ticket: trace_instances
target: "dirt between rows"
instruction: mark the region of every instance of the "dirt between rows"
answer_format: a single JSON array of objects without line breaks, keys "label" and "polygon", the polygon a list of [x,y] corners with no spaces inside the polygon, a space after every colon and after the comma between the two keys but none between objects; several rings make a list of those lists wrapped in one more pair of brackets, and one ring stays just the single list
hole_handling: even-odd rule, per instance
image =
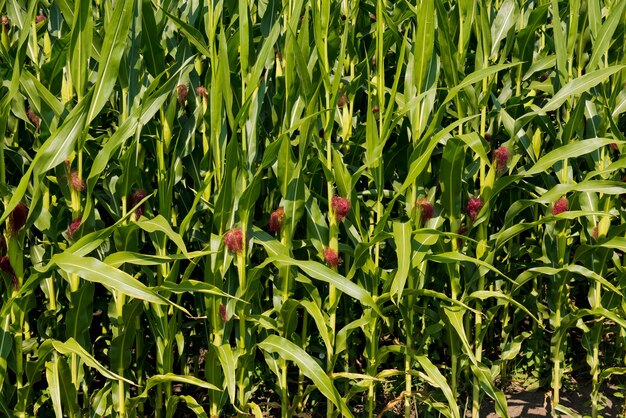
[{"label": "dirt between rows", "polygon": [[[525,391],[517,393],[511,393],[506,395],[509,413],[510,417],[532,418],[545,417],[549,417],[551,413],[552,395],[551,391],[538,390],[533,392]],[[591,397],[590,399],[591,387],[582,387],[576,391],[567,391],[562,394],[560,403],[580,416],[591,416]],[[600,412],[600,416],[607,418],[611,417],[620,418],[626,417],[626,406],[624,398],[619,398],[615,396],[613,391],[609,390],[602,393],[606,396],[604,409]],[[490,402],[482,408],[480,416],[488,418],[498,418],[499,416],[494,409],[493,402]],[[467,413],[466,417],[471,417],[471,412]],[[563,418],[568,415],[560,414]]]}]

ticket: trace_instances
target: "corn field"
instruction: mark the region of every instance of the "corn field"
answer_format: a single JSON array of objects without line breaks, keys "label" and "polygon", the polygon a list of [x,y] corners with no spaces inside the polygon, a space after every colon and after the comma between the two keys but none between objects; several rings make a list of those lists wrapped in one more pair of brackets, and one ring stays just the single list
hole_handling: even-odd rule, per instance
[{"label": "corn field", "polygon": [[[487,404],[501,417],[509,417],[506,394],[512,384],[546,391],[551,416],[604,416],[609,394],[623,401],[626,390],[626,209],[626,0],[312,0],[0,0],[0,183],[2,235],[0,253],[0,415],[10,417],[246,417],[479,417]],[[563,402],[563,393],[578,380],[592,387],[584,409],[576,411]]]}]

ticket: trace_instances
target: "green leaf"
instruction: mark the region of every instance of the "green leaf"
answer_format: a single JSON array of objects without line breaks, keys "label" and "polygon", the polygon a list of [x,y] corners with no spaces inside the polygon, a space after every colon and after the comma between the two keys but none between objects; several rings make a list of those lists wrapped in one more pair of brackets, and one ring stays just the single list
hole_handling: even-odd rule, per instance
[{"label": "green leaf", "polygon": [[115,8],[111,17],[111,25],[105,29],[105,35],[100,53],[100,58],[98,68],[98,77],[93,89],[93,98],[87,114],[87,123],[90,123],[101,110],[109,99],[116,83],[121,60],[126,47],[127,39],[133,14],[135,1],[131,0],[119,0],[116,4]]},{"label": "green leaf", "polygon": [[546,24],[548,12],[550,5],[546,3],[546,4],[539,5],[533,9],[528,20],[528,25],[524,27],[518,32],[517,37],[518,49],[522,63],[522,73],[526,73],[533,63],[533,58],[535,50],[535,44],[537,36],[537,31],[541,26]]},{"label": "green leaf", "polygon": [[589,153],[601,147],[614,143],[621,143],[621,142],[608,138],[592,138],[570,143],[554,149],[538,160],[536,164],[532,166],[529,170],[519,173],[523,175],[530,176],[544,172],[551,167],[557,162],[567,159],[578,157]]},{"label": "green leaf", "polygon": [[581,94],[590,90],[607,79],[612,75],[626,68],[626,65],[616,65],[611,67],[594,71],[572,80],[560,89],[538,113],[543,114],[559,108],[569,97]]},{"label": "green leaf", "polygon": [[479,259],[472,257],[466,255],[458,252],[445,252],[447,253],[431,254],[426,255],[426,259],[441,263],[469,262],[474,264],[488,269],[494,272],[510,281],[512,281],[511,279],[499,270],[489,263]]},{"label": "green leaf", "polygon": [[431,161],[431,157],[434,150],[437,145],[445,136],[458,127],[471,120],[476,118],[478,116],[471,116],[456,121],[445,127],[432,136],[428,141],[424,141],[422,146],[417,147],[412,154],[411,162],[409,172],[404,182],[395,196],[398,196],[410,187]]},{"label": "green leaf", "polygon": [[605,289],[613,292],[621,296],[621,291],[606,279],[597,273],[583,266],[570,264],[566,266],[558,268],[548,267],[537,267],[526,270],[529,273],[535,273],[549,276],[556,275],[564,271],[579,275],[584,278],[600,283]]},{"label": "green leaf", "polygon": [[[20,84],[27,94],[29,101],[29,103],[38,114],[42,114],[44,110],[43,105],[44,104],[54,112],[55,116],[60,117],[65,109],[59,100],[34,76],[29,72],[26,71],[21,73]],[[45,126],[49,122],[47,118],[43,118],[41,121]]]},{"label": "green leaf", "polygon": [[464,350],[464,353],[468,356],[470,360],[473,365],[477,365],[478,361],[476,359],[473,350],[470,345],[465,328],[463,319],[465,314],[465,311],[456,307],[447,307],[443,310],[445,314],[448,319],[450,325],[457,335],[458,336]]},{"label": "green leaf", "polygon": [[460,418],[459,408],[456,401],[456,397],[449,385],[445,377],[441,373],[437,367],[432,363],[428,357],[421,355],[419,356],[414,356],[424,371],[430,378],[432,382],[437,387],[441,389],[449,405],[452,416],[456,418]]},{"label": "green leaf", "polygon": [[0,222],[3,222],[17,205],[22,201],[30,182],[32,176],[39,180],[35,183],[37,193],[41,184],[40,178],[44,173],[62,163],[70,154],[75,146],[79,136],[82,132],[85,121],[85,112],[92,95],[86,95],[70,113],[66,118],[63,123],[46,141],[39,149],[35,158],[27,171],[22,177],[9,202],[5,207],[5,211],[0,218]]},{"label": "green leaf", "polygon": [[207,57],[211,57],[211,53],[207,47],[206,41],[204,39],[201,32],[177,17],[169,13],[161,7],[162,12],[175,24],[184,35],[187,40],[196,47],[198,51]]},{"label": "green leaf", "polygon": [[185,245],[184,241],[180,235],[173,231],[173,230],[165,218],[158,214],[155,218],[151,219],[142,219],[136,223],[140,228],[149,233],[160,232],[164,233],[171,241],[175,243],[182,253],[188,258],[190,258]]},{"label": "green leaf", "polygon": [[487,154],[487,150],[480,137],[477,132],[471,132],[471,133],[455,136],[462,141],[469,147],[485,162],[489,162],[491,160]]},{"label": "green leaf", "polygon": [[177,398],[184,401],[187,405],[190,410],[195,413],[196,417],[201,418],[209,418],[203,407],[195,398],[190,395],[183,395],[181,396],[172,396],[172,398]]},{"label": "green leaf", "polygon": [[495,401],[495,410],[500,417],[508,418],[509,417],[507,404],[505,395],[498,389],[496,387],[487,368],[482,365],[471,365],[472,372],[477,377],[484,392]]},{"label": "green leaf", "polygon": [[56,356],[52,361],[46,363],[46,377],[47,381],[54,412],[56,416],[63,417],[62,396],[61,383],[59,365],[59,360]]},{"label": "green leaf", "polygon": [[301,165],[299,162],[292,171],[293,175],[287,187],[286,193],[284,197],[284,226],[287,227],[290,235],[294,233],[298,222],[301,218],[304,212],[305,196],[305,181],[304,177],[301,173]]},{"label": "green leaf", "polygon": [[142,283],[128,274],[91,257],[82,257],[71,254],[61,253],[53,256],[50,263],[57,266],[68,273],[77,275],[88,281],[104,285],[125,295],[157,304],[164,304],[168,303]]},{"label": "green leaf", "polygon": [[284,255],[275,255],[268,258],[263,264],[272,263],[280,265],[293,265],[297,267],[312,278],[328,283],[332,285],[342,292],[350,296],[356,300],[375,310],[380,316],[384,316],[370,293],[359,285],[348,280],[343,276],[331,269],[317,262],[305,260],[296,260]]},{"label": "green leaf", "polygon": [[502,292],[496,291],[479,290],[471,293],[466,299],[472,299],[476,298],[482,300],[490,298],[500,299],[505,301],[511,304],[525,312],[528,315],[541,327],[542,327],[541,321],[534,315],[523,305],[511,296]]},{"label": "green leaf", "polygon": [[178,283],[176,283],[169,281],[165,281],[160,285],[154,288],[154,290],[162,290],[178,294],[187,292],[190,293],[201,293],[210,294],[222,297],[230,298],[244,303],[244,301],[223,291],[217,287],[207,283],[194,280],[185,280]]},{"label": "green leaf", "polygon": [[456,231],[457,227],[456,221],[461,217],[461,207],[462,175],[464,168],[465,145],[459,138],[450,138],[445,146],[441,163],[441,173],[440,171],[442,195],[441,196],[441,204],[450,219],[452,230]]},{"label": "green leaf", "polygon": [[136,265],[152,266],[181,260],[193,259],[214,253],[214,251],[199,251],[187,253],[187,255],[181,254],[166,255],[162,256],[158,255],[150,255],[126,251],[120,251],[111,254],[104,259],[104,263],[116,268],[118,268],[126,263]]},{"label": "green leaf", "polygon": [[398,268],[391,287],[390,291],[392,299],[396,294],[399,302],[402,297],[402,293],[405,287],[411,264],[412,252],[411,238],[412,228],[410,222],[393,222],[393,233],[396,247],[396,251],[398,262]]},{"label": "green leaf", "polygon": [[596,69],[602,57],[608,54],[609,48],[614,36],[615,31],[619,24],[623,22],[623,15],[625,2],[616,2],[611,8],[605,21],[602,25],[597,36],[594,40],[593,44],[591,57],[586,65],[587,71]]},{"label": "green leaf", "polygon": [[71,293],[71,306],[67,313],[66,332],[66,338],[74,338],[84,347],[90,347],[90,341],[89,328],[92,322],[93,315],[85,314],[93,311],[93,301],[95,286],[91,283],[87,282],[82,284],[77,291]]},{"label": "green leaf", "polygon": [[0,330],[0,385],[4,385],[3,384],[5,380],[8,375],[7,372],[7,360],[12,350],[13,344],[13,340],[12,335],[9,328],[11,319],[10,315],[3,315],[2,320],[2,324]]},{"label": "green leaf", "polygon": [[190,64],[191,59],[187,59],[163,85],[159,87],[162,78],[171,72],[172,68],[165,69],[150,85],[142,98],[141,105],[135,107],[131,114],[107,141],[97,155],[89,173],[87,184],[89,191],[93,190],[98,177],[106,168],[113,154],[126,140],[132,136],[141,125],[146,125],[162,107],[181,77],[185,76],[192,68]]},{"label": "green leaf", "polygon": [[158,32],[158,27],[156,23],[152,2],[149,0],[142,0],[142,5],[141,12],[142,22],[141,41],[143,57],[147,71],[155,78],[165,67],[165,53],[160,43],[162,36]]},{"label": "green leaf", "polygon": [[352,332],[356,329],[366,326],[370,322],[370,318],[363,316],[359,318],[354,320],[346,325],[338,331],[335,337],[334,354],[338,355],[344,351],[348,348],[348,340]]},{"label": "green leaf", "polygon": [[138,316],[142,314],[143,304],[137,299],[123,305],[122,312],[118,315],[117,319],[121,324],[117,326],[118,334],[111,341],[108,353],[111,369],[116,370],[121,373],[130,368],[132,360],[131,351],[137,335]]},{"label": "green leaf", "polygon": [[236,369],[237,357],[234,352],[234,350],[229,344],[225,344],[218,347],[214,347],[217,353],[223,372],[225,380],[225,384],[230,398],[231,403],[235,404],[236,400]]},{"label": "green leaf", "polygon": [[254,242],[263,246],[269,256],[280,255],[288,256],[288,252],[287,248],[279,241],[264,231],[254,226],[252,237],[253,235]]},{"label": "green leaf", "polygon": [[489,77],[496,74],[501,71],[514,67],[522,63],[514,63],[512,64],[500,64],[487,67],[487,68],[476,71],[468,75],[462,82],[448,90],[448,93],[443,102],[443,104],[447,103],[454,99],[455,96],[464,88],[480,82]]},{"label": "green leaf", "polygon": [[333,341],[330,336],[328,324],[329,322],[329,318],[323,314],[319,306],[315,302],[308,300],[302,300],[300,303],[307,311],[314,320],[317,327],[317,330],[323,341],[326,349],[327,355],[333,354]]},{"label": "green leaf", "polygon": [[552,19],[552,27],[554,42],[554,49],[556,57],[557,84],[556,88],[562,87],[567,80],[567,49],[565,29],[561,20],[558,0],[552,0],[551,3],[552,7],[551,11]]},{"label": "green leaf", "polygon": [[491,27],[491,32],[492,46],[490,54],[490,59],[495,60],[498,52],[500,51],[500,42],[506,37],[509,30],[514,27],[518,19],[518,10],[517,3],[513,0],[505,0],[501,5]]},{"label": "green leaf", "polygon": [[435,45],[435,25],[436,19],[434,5],[434,0],[421,1],[417,15],[418,22],[413,45],[413,51],[414,61],[413,65],[414,83],[417,89],[418,95],[424,91],[424,85]]},{"label": "green leaf", "polygon": [[259,349],[272,353],[277,353],[284,359],[296,363],[299,368],[305,376],[312,380],[318,390],[330,401],[339,408],[339,412],[346,417],[351,417],[353,416],[345,402],[341,397],[330,378],[326,374],[318,363],[306,352],[292,342],[276,335],[270,335],[262,342],[258,344]]},{"label": "green leaf", "polygon": [[135,385],[133,382],[105,368],[75,340],[73,338],[69,338],[65,343],[51,339],[46,340],[43,344],[51,344],[56,351],[63,355],[74,354],[78,356],[87,366],[95,369],[103,376],[109,379],[123,381],[131,385]]},{"label": "green leaf", "polygon": [[75,4],[75,17],[70,39],[69,54],[71,80],[78,97],[82,98],[86,92],[88,79],[89,67],[89,60],[91,56],[93,29],[91,2],[88,0],[78,0]]},{"label": "green leaf", "polygon": [[220,391],[218,387],[193,376],[178,375],[173,373],[167,373],[163,374],[158,374],[151,376],[147,379],[145,387],[141,394],[140,394],[135,398],[147,398],[149,390],[157,385],[164,383],[179,383],[193,385],[205,389]]},{"label": "green leaf", "polygon": [[563,318],[559,327],[555,331],[551,340],[551,346],[554,347],[553,355],[558,355],[563,352],[562,348],[563,340],[572,326],[574,326],[579,319],[589,316],[608,319],[614,322],[623,328],[626,328],[626,319],[616,313],[603,308],[595,308],[593,309],[579,309],[567,315]]}]

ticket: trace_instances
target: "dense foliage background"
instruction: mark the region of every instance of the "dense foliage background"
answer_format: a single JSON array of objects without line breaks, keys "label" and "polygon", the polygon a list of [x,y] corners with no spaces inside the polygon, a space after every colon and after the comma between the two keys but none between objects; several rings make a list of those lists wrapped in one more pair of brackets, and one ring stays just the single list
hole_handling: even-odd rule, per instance
[{"label": "dense foliage background", "polygon": [[[626,2],[622,0],[303,1],[131,0],[0,0],[1,30],[0,55],[0,189],[4,232],[0,247],[0,414],[8,416],[170,416],[297,415],[355,416],[385,414],[459,417],[493,400],[497,413],[508,415],[504,391],[511,385],[550,388],[553,415],[601,414],[606,394],[626,391],[626,303],[624,183],[626,112]],[[587,411],[570,411],[560,401],[561,387],[586,381],[593,388]]]}]

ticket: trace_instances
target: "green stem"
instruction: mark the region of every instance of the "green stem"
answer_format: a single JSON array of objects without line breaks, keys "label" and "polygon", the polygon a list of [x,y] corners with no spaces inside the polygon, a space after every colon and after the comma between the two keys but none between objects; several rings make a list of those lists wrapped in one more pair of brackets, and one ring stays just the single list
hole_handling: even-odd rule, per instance
[{"label": "green stem", "polygon": [[[0,138],[0,184],[3,186],[7,185],[6,184],[6,179],[5,156],[5,147],[4,132],[1,132],[2,138]],[[7,195],[3,198],[6,207],[7,197]]]},{"label": "green stem", "polygon": [[405,356],[405,386],[404,409],[404,414],[405,418],[411,418],[411,404],[412,382],[412,378],[410,372],[412,369],[412,364],[411,357],[409,353],[412,348],[413,343],[411,335],[412,327],[409,325],[406,326],[407,334],[406,340],[407,348],[407,353]]},{"label": "green stem", "polygon": [[[561,347],[552,347],[553,351],[552,355],[553,361],[553,374],[552,379],[553,401],[552,416],[559,416],[555,410],[559,404],[560,400],[561,374]],[[554,320],[554,329],[557,333],[561,326],[562,319],[561,312],[564,302],[564,294],[566,290],[567,276],[562,277],[559,274],[556,278],[556,298]],[[566,221],[564,221],[557,233],[557,242],[558,256],[557,265],[562,267],[565,263],[565,259],[567,250]]]},{"label": "green stem", "polygon": [[[242,304],[238,311],[239,321],[239,353],[241,358],[249,354],[247,351],[247,339],[246,316],[246,307]],[[246,255],[246,240],[244,237],[244,247],[241,252],[237,256],[239,283],[240,288],[244,294],[247,288],[246,265],[245,266]],[[242,369],[239,375],[239,383],[238,381],[239,395],[238,399],[240,409],[244,411],[247,403],[246,394],[247,387],[246,380],[247,375],[246,371]]]},{"label": "green stem", "polygon": [[[125,383],[122,381],[117,381],[117,390],[119,407],[119,417],[126,417],[125,400],[126,394],[125,387]],[[123,294],[119,293],[116,300],[116,305],[118,324],[117,331],[119,335],[120,330],[123,316],[123,308],[126,302],[126,298]],[[125,368],[123,366],[120,361],[120,366],[117,371],[120,376],[124,376],[125,372]]]},{"label": "green stem", "polygon": [[[334,339],[336,331],[336,309],[338,293],[334,285],[329,284],[328,309],[329,307],[329,324],[333,346],[328,347],[327,370],[329,376],[332,374],[334,365]],[[338,253],[338,227],[335,212],[331,203],[334,192],[332,182],[329,181],[327,185],[328,189],[329,213],[329,247],[334,251]],[[327,133],[327,153],[328,169],[332,171],[332,145],[330,133]],[[327,417],[333,416],[334,406],[332,402],[327,402]],[[334,271],[338,268],[333,267]]]},{"label": "green stem", "polygon": [[[377,353],[378,331],[377,317],[373,312],[370,322],[371,335],[370,340],[370,350],[368,364],[368,376],[375,376],[377,369],[377,360],[376,362]],[[370,418],[374,417],[376,390],[375,382],[373,379],[368,388],[368,417]]]},{"label": "green stem", "polygon": [[[138,330],[142,330],[140,316],[135,317],[136,325],[136,329],[137,331],[135,337],[136,359],[137,369],[136,373],[137,379],[137,385],[143,385],[143,363],[140,359],[144,352],[144,337],[143,333]],[[144,405],[141,401],[138,406],[139,416],[144,416]]]},{"label": "green stem", "polygon": [[[290,415],[290,405],[287,382],[288,366],[288,361],[283,358],[283,362],[281,372],[281,416],[284,418],[288,418]],[[289,300],[290,277],[291,268],[287,266],[281,269],[283,285],[283,305]],[[287,225],[283,225],[281,232],[281,241],[285,247],[291,250],[291,234]],[[283,337],[288,339],[287,330],[284,326],[283,331]]]},{"label": "green stem", "polygon": [[[302,412],[304,408],[303,397],[304,399],[304,381],[305,377],[303,371],[299,367],[298,380],[298,398],[299,402],[298,406],[298,410]],[[302,334],[301,348],[306,351],[308,335],[308,312],[305,310],[303,314],[302,323],[302,327],[301,336]]]}]

